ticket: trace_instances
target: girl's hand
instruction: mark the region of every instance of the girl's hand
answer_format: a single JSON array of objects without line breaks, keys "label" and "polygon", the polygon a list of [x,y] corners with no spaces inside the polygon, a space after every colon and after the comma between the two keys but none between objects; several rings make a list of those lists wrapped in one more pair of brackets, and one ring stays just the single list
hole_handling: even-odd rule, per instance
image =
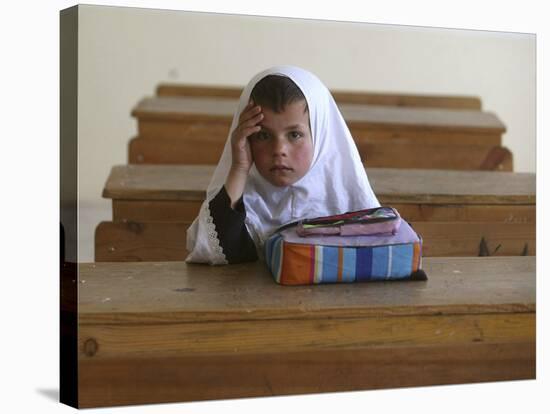
[{"label": "girl's hand", "polygon": [[250,101],[239,116],[239,121],[238,125],[231,135],[232,157],[232,169],[236,171],[241,171],[248,174],[253,162],[250,145],[248,139],[249,136],[261,130],[261,126],[257,125],[263,118],[263,115],[261,111],[261,107]]}]

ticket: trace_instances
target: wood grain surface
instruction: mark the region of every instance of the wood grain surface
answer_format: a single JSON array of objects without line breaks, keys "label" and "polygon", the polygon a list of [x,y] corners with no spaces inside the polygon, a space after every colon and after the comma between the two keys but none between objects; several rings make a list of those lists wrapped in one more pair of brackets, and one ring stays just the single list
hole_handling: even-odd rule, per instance
[{"label": "wood grain surface", "polygon": [[[390,198],[379,197],[379,201],[386,205],[390,204],[399,211],[401,216],[410,222],[426,221],[439,222],[483,222],[506,223],[536,223],[536,210],[534,205],[508,204],[485,204],[457,204],[393,203]],[[179,201],[175,200],[135,200],[113,199],[113,222],[140,222],[144,223],[159,222],[191,222],[198,214],[202,200]]]},{"label": "wood grain surface", "polygon": [[[447,95],[406,94],[375,92],[368,92],[337,90],[332,90],[331,93],[337,103],[350,103],[412,107],[428,107],[481,110],[481,99],[473,96]],[[193,85],[169,83],[160,83],[156,89],[157,96],[184,96],[228,98],[238,99],[242,91],[243,87],[197,85]]]},{"label": "wood grain surface", "polygon": [[429,277],[427,281],[391,282],[289,287],[275,284],[265,268],[258,263],[222,266],[190,265],[183,263],[79,263],[79,343],[78,363],[79,408],[87,407],[311,393],[474,382],[532,379],[536,374],[535,316],[535,258],[508,258],[425,258],[424,267]]},{"label": "wood grain surface", "polygon": [[[338,106],[358,147],[362,160],[369,160],[371,166],[390,168],[428,168],[470,170],[490,170],[513,171],[512,153],[506,148],[495,158],[495,149],[502,148],[502,135],[507,128],[495,114],[476,110],[460,110],[444,108],[408,107],[346,103]],[[171,95],[143,98],[131,112],[138,122],[138,135],[129,144],[129,162],[134,163],[172,163],[176,164],[217,163],[226,141],[238,100],[205,96],[177,96]]]},{"label": "wood grain surface", "polygon": [[145,359],[80,359],[79,364],[79,407],[84,408],[120,405],[177,402],[252,397],[289,395],[420,386],[534,379],[536,371],[536,349],[534,341],[513,343],[482,343],[404,347],[368,348],[351,352],[339,350],[264,354],[237,354]]},{"label": "wood grain surface", "polygon": [[[356,136],[356,143],[361,159],[371,167],[422,169],[511,171],[513,171],[513,156],[509,149],[501,146],[473,145],[454,145],[450,147],[439,139],[433,143],[418,143],[416,137],[404,137],[402,133],[392,133],[388,131],[392,138],[379,141],[375,141],[370,133],[366,133],[369,137],[361,140]],[[160,136],[156,134],[154,140],[146,137],[136,137],[130,140],[128,150],[128,162],[132,164],[208,164],[217,165],[223,151],[227,131],[221,132],[222,138],[216,138],[211,132],[200,135],[190,132],[188,127],[182,127],[182,131],[177,134],[181,139]],[[431,134],[423,133],[422,137],[423,141],[427,141]]]},{"label": "wood grain surface", "polygon": [[[535,174],[530,173],[432,170],[410,170],[379,168],[367,168],[367,175],[377,197],[385,203],[434,204],[511,204],[535,205],[536,200],[535,192],[536,188]],[[104,188],[103,197],[108,198],[130,200],[203,200],[207,187],[216,166],[210,165],[120,165],[113,167]]]},{"label": "wood grain surface", "polygon": [[[422,257],[463,256],[473,256],[488,255],[505,256],[536,255],[536,227],[534,223],[463,222],[411,222],[412,226],[423,239]],[[140,261],[183,261],[188,253],[186,247],[186,232],[192,221],[187,222],[102,222],[97,226],[95,234],[95,261],[102,262],[123,261],[127,262]],[[482,239],[486,250],[481,249]]]},{"label": "wood grain surface", "polygon": [[213,266],[180,262],[107,263],[91,263],[79,264],[79,322],[82,326],[88,324],[174,323],[205,321],[307,319],[401,316],[535,312],[535,257],[457,257],[453,258],[425,258],[423,264],[429,281],[383,282],[290,287],[277,285],[263,262],[259,262],[222,266]]},{"label": "wood grain surface", "polygon": [[[494,113],[475,110],[455,110],[449,109],[416,107],[404,108],[380,105],[344,104],[339,104],[339,109],[347,123],[376,128],[383,125],[390,127],[400,127],[404,126],[423,129],[440,129],[466,130],[470,132],[493,132],[501,135],[506,129],[504,125]],[[165,96],[161,97],[148,97],[141,100],[134,108],[131,114],[140,120],[160,120],[183,121],[187,120],[202,121],[225,121],[230,123],[238,103],[237,100],[202,97],[184,97]],[[489,144],[499,145],[500,141]]]}]

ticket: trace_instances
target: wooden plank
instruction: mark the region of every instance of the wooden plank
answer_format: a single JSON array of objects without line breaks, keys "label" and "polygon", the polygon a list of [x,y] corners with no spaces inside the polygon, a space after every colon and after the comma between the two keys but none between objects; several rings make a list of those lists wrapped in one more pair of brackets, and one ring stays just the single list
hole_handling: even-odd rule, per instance
[{"label": "wooden plank", "polygon": [[186,231],[191,223],[151,223],[129,222],[116,223],[110,222],[100,222],[96,228],[94,239],[95,246],[94,251],[94,261],[101,262],[176,261],[181,261],[185,259],[188,253],[186,249]]},{"label": "wooden plank", "polygon": [[119,165],[112,168],[103,191],[103,197],[107,198],[129,200],[177,200],[202,201],[206,195],[206,191],[215,167],[210,165],[183,165],[179,166],[151,165]]},{"label": "wooden plank", "polygon": [[198,216],[202,201],[174,201],[170,200],[166,201],[142,200],[124,200],[114,199],[112,203],[113,205],[113,222],[129,222],[189,222]]},{"label": "wooden plank", "polygon": [[[419,130],[441,130],[441,133],[450,131],[455,133],[462,132],[484,134],[494,134],[498,136],[506,131],[505,125],[494,113],[490,112],[463,110],[458,111],[449,109],[429,108],[402,108],[372,105],[342,104],[338,107],[352,131],[355,126],[372,129],[373,131],[383,128]],[[501,141],[494,138],[488,142],[484,141],[478,144],[499,145]],[[457,140],[456,143],[460,145],[462,141]],[[465,144],[471,144],[474,142],[466,142]]]},{"label": "wooden plank", "polygon": [[433,258],[423,260],[429,279],[424,282],[396,282],[287,287],[274,283],[265,266],[259,263],[224,266],[189,265],[182,262],[130,263],[79,263],[79,400],[82,407],[275,395],[535,378],[536,361],[535,334],[535,257],[489,258]]},{"label": "wooden plank", "polygon": [[225,86],[202,85],[193,84],[195,85],[176,83],[159,83],[156,88],[156,95],[159,96],[208,97],[225,98],[238,99],[242,93],[243,87],[239,87],[224,85]]},{"label": "wooden plank", "polygon": [[[112,324],[80,324],[80,341],[78,346],[80,357],[92,356],[97,360],[120,358],[147,359],[161,354],[166,357],[201,356],[237,353],[254,354],[271,354],[275,348],[279,352],[306,352],[335,348],[351,352],[365,347],[376,348],[430,345],[468,344],[478,342],[527,342],[534,336],[536,322],[533,313],[491,314],[436,316],[398,316],[390,318],[343,318],[323,320],[313,319],[295,320],[290,324],[288,320],[228,321],[201,323],[141,324],[137,323],[120,325],[114,330]],[[88,341],[91,339],[102,346],[94,350]],[[324,337],[322,343],[315,343],[320,336]]]},{"label": "wooden plank", "polygon": [[[354,137],[357,133],[359,137],[372,130],[388,129],[394,131],[413,131],[418,144],[430,143],[434,138],[430,137],[427,142],[423,141],[425,135],[438,131],[441,139],[446,143],[458,145],[480,145],[495,146],[501,144],[501,136],[507,129],[494,113],[471,110],[460,110],[425,108],[402,108],[386,106],[347,104],[340,104],[340,110]],[[214,136],[215,133],[221,133],[219,129],[210,133],[207,126],[212,123],[218,126],[225,124],[225,134],[216,138],[226,140],[234,111],[238,104],[237,100],[189,97],[149,97],[141,100],[131,112],[132,116],[137,118],[139,135],[143,137],[181,139],[182,134],[189,134],[193,124],[200,125],[200,135]]]},{"label": "wooden plank", "polygon": [[[408,221],[487,221],[521,223],[535,223],[535,175],[520,173],[463,173],[431,170],[427,171],[416,170],[410,171],[368,168],[370,181],[381,203],[394,205]],[[202,202],[214,167],[201,165],[193,166],[142,166],[131,165],[113,167],[104,190],[104,197],[113,198],[114,221],[189,221],[195,217]]]},{"label": "wooden plank", "polygon": [[[529,205],[505,204],[501,205],[491,204],[481,205],[467,204],[463,205],[459,204],[437,204],[421,203],[417,204],[395,203],[388,202],[384,197],[378,198],[382,204],[390,204],[399,211],[402,216],[407,220],[413,222],[431,221],[436,222],[479,222],[512,223],[536,223],[536,209],[534,204]],[[148,217],[154,216],[158,217],[157,213],[153,213],[157,208],[152,208],[146,212],[152,214]]]},{"label": "wooden plank", "polygon": [[478,256],[483,253],[481,246],[483,239],[487,248],[486,254],[490,255],[505,256],[536,255],[536,224],[482,222],[412,222],[413,227],[423,238],[423,256],[427,257],[456,256]]},{"label": "wooden plank", "polygon": [[[403,218],[410,222],[430,221],[439,222],[483,222],[506,223],[536,223],[536,209],[534,205],[518,205],[514,204],[506,205],[432,204],[415,204],[393,203],[384,197],[380,197],[380,202],[385,205],[390,204],[399,211]],[[113,199],[113,222],[191,222],[198,214],[202,201],[198,200],[192,201],[162,200],[131,200]]]},{"label": "wooden plank", "polygon": [[[386,204],[427,204],[522,205],[530,205],[534,207],[536,200],[535,192],[536,188],[535,174],[527,173],[466,171],[424,170],[412,170],[377,168],[368,167],[367,171],[370,182],[377,197]],[[206,189],[216,166],[203,165],[123,165],[113,167],[104,188],[103,197],[115,199],[134,200],[188,200],[199,201],[204,199]]]},{"label": "wooden plank", "polygon": [[382,123],[379,125],[369,125],[365,126],[358,122],[349,121],[347,123],[355,141],[358,145],[362,143],[385,144],[389,143],[404,144],[415,144],[423,146],[430,145],[452,145],[453,149],[456,146],[501,146],[500,134],[490,130],[477,132],[473,130],[464,130],[456,126],[446,125],[444,119],[439,119],[441,125],[433,128],[429,127],[422,128],[420,125],[409,125],[405,124],[392,126]]},{"label": "wooden plank", "polygon": [[[388,106],[341,104],[340,109],[358,146],[362,159],[368,159],[371,166],[399,168],[431,168],[468,170],[477,169],[512,171],[512,156],[508,149],[502,148],[499,158],[494,156],[501,145],[501,137],[506,128],[496,115],[488,112],[426,108],[402,108]],[[225,144],[237,101],[228,99],[167,96],[143,99],[132,111],[132,115],[137,118],[139,137],[130,141],[129,158],[131,163],[217,163]],[[146,142],[153,138],[159,143]]]},{"label": "wooden plank", "polygon": [[196,138],[192,137],[179,140],[160,138],[154,140],[138,137],[131,139],[128,145],[128,162],[131,164],[182,164],[187,165],[206,164],[217,165],[221,157],[225,143],[225,140],[213,140],[209,134],[201,138]]},{"label": "wooden plank", "polygon": [[511,151],[504,147],[468,146],[455,146],[451,149],[448,145],[438,144],[429,144],[421,145],[410,143],[378,143],[366,142],[357,144],[359,153],[363,162],[374,168],[427,169],[454,170],[467,170],[504,171],[513,172],[513,157]]},{"label": "wooden plank", "polygon": [[289,287],[276,284],[264,263],[258,262],[221,266],[213,266],[180,262],[118,263],[79,263],[79,325],[108,325],[187,323],[264,320],[286,320],[290,321],[312,319],[325,322],[329,319],[410,316],[443,316],[485,314],[535,313],[535,279],[536,257],[487,257],[481,258],[457,257],[453,258],[426,258],[422,264],[428,276],[428,281],[382,282]]},{"label": "wooden plank", "polygon": [[[413,222],[412,225],[423,238],[423,257],[459,256],[478,256],[485,251],[487,255],[507,256],[536,255],[536,227],[534,223],[449,222]],[[101,222],[96,229],[95,238],[95,261],[100,262],[127,261],[182,261],[187,256],[186,243],[186,232],[191,222],[168,223],[164,222],[129,222],[123,223]],[[480,250],[483,238],[487,250]]]},{"label": "wooden plank", "polygon": [[534,341],[522,343],[452,345],[382,348],[375,350],[368,349],[345,352],[338,350],[265,355],[248,355],[236,354],[171,358],[90,360],[82,358],[79,362],[79,408],[126,405],[301,394],[436,385],[535,379],[536,375],[536,345]]},{"label": "wooden plank", "polygon": [[[479,255],[482,237],[490,254],[500,245],[495,254],[504,255],[536,254],[535,233],[536,212],[533,174],[509,173],[464,173],[441,171],[404,171],[385,169],[369,169],[370,180],[381,203],[396,207],[405,219],[413,223],[424,239],[426,256]],[[185,242],[186,228],[198,214],[213,167],[207,166],[119,166],[113,168],[103,195],[113,199],[113,215],[115,223],[101,223],[96,232],[95,257],[96,261],[181,260],[186,257]],[[436,222],[431,225],[422,221]]]},{"label": "wooden plank", "polygon": [[[505,147],[493,147],[477,145],[465,146],[467,145],[453,146],[452,151],[447,144],[419,144],[410,139],[405,142],[400,137],[395,141],[378,142],[362,140],[356,144],[362,160],[372,167],[430,169],[469,170],[490,170],[513,171],[513,158],[511,152]],[[213,139],[213,135],[195,136],[184,137],[186,133],[182,132],[180,141],[170,138],[157,138],[153,140],[148,138],[136,137],[129,142],[129,164],[217,164],[222,154],[226,139]]]},{"label": "wooden plank", "polygon": [[[469,96],[458,96],[415,94],[410,94],[371,92],[364,92],[340,90],[333,90],[331,93],[337,103],[350,103],[374,105],[381,105],[411,107],[427,107],[461,109],[481,110],[481,101],[479,97]],[[162,83],[157,86],[156,93],[157,96],[173,96],[229,98],[238,99],[242,91],[243,87],[221,86],[193,85],[168,83]]]}]

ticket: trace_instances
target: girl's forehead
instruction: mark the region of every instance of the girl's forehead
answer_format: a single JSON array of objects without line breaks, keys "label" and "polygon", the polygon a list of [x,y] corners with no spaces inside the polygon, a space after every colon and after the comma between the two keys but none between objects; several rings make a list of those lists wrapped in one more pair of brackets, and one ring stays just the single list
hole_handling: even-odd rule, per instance
[{"label": "girl's forehead", "polygon": [[262,107],[262,111],[264,115],[263,123],[269,123],[270,121],[277,122],[293,122],[302,123],[308,126],[309,122],[309,111],[308,111],[304,101],[300,101],[285,105],[281,112],[276,112],[268,107]]}]

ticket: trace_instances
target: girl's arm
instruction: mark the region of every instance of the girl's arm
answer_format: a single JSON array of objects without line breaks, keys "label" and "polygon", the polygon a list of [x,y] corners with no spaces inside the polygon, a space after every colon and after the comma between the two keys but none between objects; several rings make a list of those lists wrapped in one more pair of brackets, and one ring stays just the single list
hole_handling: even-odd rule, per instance
[{"label": "girl's arm", "polygon": [[216,231],[219,242],[228,263],[236,263],[254,261],[258,259],[255,245],[247,230],[245,223],[246,214],[243,201],[241,196],[235,203],[232,203],[224,186],[218,193],[210,202],[209,208]]},{"label": "girl's arm", "polygon": [[258,124],[263,118],[260,107],[249,102],[239,117],[239,124],[231,134],[232,164],[225,185],[211,201],[205,201],[197,218],[188,230],[187,235],[187,248],[190,252],[185,262],[218,264],[235,263],[258,260],[255,244],[249,234],[245,224],[246,213],[242,197],[249,171],[253,163],[248,137],[262,129]]},{"label": "girl's arm", "polygon": [[232,164],[224,186],[219,192],[209,203],[209,209],[220,246],[228,263],[235,263],[258,260],[258,258],[255,245],[247,230],[245,223],[246,213],[242,197],[250,168],[253,162],[248,137],[262,128],[258,124],[263,117],[260,106],[254,106],[251,101],[239,116],[239,124],[233,132],[231,137],[232,153]]},{"label": "girl's arm", "polygon": [[263,114],[260,106],[254,105],[251,100],[239,116],[239,123],[231,135],[232,163],[231,168],[225,183],[227,193],[231,200],[231,208],[235,208],[237,202],[243,194],[249,170],[252,167],[253,161],[248,137],[262,129],[258,124],[263,118]]},{"label": "girl's arm", "polygon": [[234,210],[237,203],[241,198],[243,194],[248,174],[248,171],[237,168],[232,167],[229,172],[225,184],[225,189],[230,199],[230,207]]}]

